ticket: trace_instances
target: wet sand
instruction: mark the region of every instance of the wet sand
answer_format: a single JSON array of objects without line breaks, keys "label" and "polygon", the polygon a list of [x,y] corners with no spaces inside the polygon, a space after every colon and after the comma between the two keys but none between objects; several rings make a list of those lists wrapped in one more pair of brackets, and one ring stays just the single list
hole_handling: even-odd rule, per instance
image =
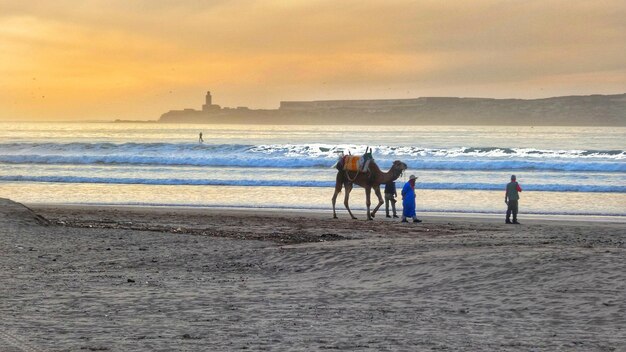
[{"label": "wet sand", "polygon": [[0,351],[227,351],[236,350],[309,351],[313,350],[380,351],[626,351],[626,225],[622,223],[527,220],[522,226],[504,225],[502,219],[425,217],[422,224],[405,224],[378,218],[374,221],[335,219],[324,213],[122,207],[32,206],[32,211],[8,200],[0,200]]}]

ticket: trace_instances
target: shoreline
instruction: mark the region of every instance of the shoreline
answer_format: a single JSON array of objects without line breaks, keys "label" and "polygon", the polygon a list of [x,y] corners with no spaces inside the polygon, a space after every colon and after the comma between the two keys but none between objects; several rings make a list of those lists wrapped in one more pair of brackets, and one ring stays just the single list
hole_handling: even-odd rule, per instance
[{"label": "shoreline", "polygon": [[[224,212],[234,215],[248,215],[261,213],[266,215],[289,214],[301,215],[306,214],[316,218],[332,218],[332,209],[325,210],[312,208],[247,207],[229,206],[184,205],[124,204],[51,203],[23,203],[30,208],[42,209],[55,208],[73,210],[78,210],[86,207],[94,209],[102,208],[103,209],[118,208],[132,210],[148,210],[152,209],[170,211],[196,211],[213,213]],[[599,223],[603,222],[620,224],[626,222],[626,215],[567,214],[554,214],[520,213],[518,218],[535,222],[539,221],[545,223],[570,221]],[[417,211],[418,218],[433,219],[453,219],[457,220],[468,219],[476,221],[485,220],[503,220],[506,212],[499,213],[477,212],[461,212]],[[338,204],[337,213],[340,219],[349,220],[349,216],[342,204]],[[383,205],[376,214],[376,220],[393,221],[384,217],[385,209]],[[365,210],[357,208],[352,210],[357,217],[365,218]],[[401,216],[400,209],[397,214]]]}]

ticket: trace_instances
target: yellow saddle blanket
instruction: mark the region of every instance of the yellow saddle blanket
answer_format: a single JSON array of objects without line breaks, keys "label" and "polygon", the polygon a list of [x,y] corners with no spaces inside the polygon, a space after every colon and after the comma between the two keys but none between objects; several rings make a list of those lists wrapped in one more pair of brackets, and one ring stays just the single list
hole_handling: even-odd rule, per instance
[{"label": "yellow saddle blanket", "polygon": [[369,162],[370,160],[365,161],[362,156],[354,155],[348,155],[343,157],[343,169],[346,171],[358,171],[365,172],[368,170]]},{"label": "yellow saddle blanket", "polygon": [[358,171],[359,169],[359,164],[360,156],[355,156],[349,155],[344,157],[344,170],[351,171]]}]

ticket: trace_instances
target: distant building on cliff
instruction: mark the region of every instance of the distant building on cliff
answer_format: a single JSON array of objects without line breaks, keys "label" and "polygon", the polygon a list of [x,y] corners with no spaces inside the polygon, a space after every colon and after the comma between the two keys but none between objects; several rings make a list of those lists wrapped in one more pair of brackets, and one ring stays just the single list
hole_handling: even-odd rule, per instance
[{"label": "distant building on cliff", "polygon": [[186,108],[182,110],[172,110],[165,114],[175,114],[179,115],[180,114],[184,115],[189,114],[197,114],[204,115],[207,113],[215,113],[221,111],[221,107],[218,105],[212,104],[212,97],[210,91],[207,91],[205,98],[205,104],[202,105],[202,110],[198,110],[190,108]]},{"label": "distant building on cliff", "polygon": [[257,122],[256,117],[266,118],[269,112],[276,110],[252,110],[247,107],[240,106],[235,108],[223,107],[212,102],[212,96],[210,91],[206,91],[205,102],[200,110],[190,108],[186,108],[182,110],[172,110],[160,116],[159,122],[174,123],[222,123],[226,124],[231,123],[264,123],[262,120]]}]

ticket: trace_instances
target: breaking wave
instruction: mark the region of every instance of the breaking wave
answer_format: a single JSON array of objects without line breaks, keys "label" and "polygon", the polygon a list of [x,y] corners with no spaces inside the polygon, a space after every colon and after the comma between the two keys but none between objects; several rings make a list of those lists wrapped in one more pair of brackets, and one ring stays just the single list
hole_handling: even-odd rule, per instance
[{"label": "breaking wave", "polygon": [[[0,162],[15,164],[120,164],[252,167],[301,168],[323,168],[332,166],[340,152],[351,151],[355,154],[362,153],[366,146],[311,144],[306,145],[288,144],[281,145],[201,144],[178,143],[7,143],[0,145]],[[622,172],[626,171],[626,150],[543,150],[528,148],[476,148],[466,147],[443,149],[415,147],[374,146],[374,158],[383,167],[387,167],[395,160],[399,159],[407,163],[410,168],[436,170],[545,170]]]}]

